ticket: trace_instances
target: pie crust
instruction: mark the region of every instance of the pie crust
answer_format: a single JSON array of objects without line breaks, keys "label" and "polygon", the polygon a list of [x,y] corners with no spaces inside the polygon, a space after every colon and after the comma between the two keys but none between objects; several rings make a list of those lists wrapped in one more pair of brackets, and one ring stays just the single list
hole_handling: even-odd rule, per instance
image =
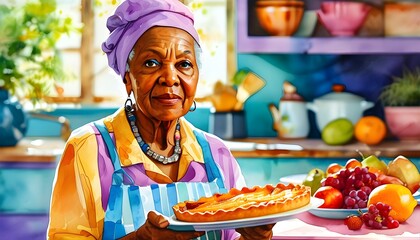
[{"label": "pie crust", "polygon": [[269,185],[262,187],[257,186],[252,188],[245,187],[240,190],[233,188],[227,193],[221,194],[217,193],[210,197],[203,197],[196,201],[187,201],[181,202],[173,206],[173,208],[176,218],[181,221],[192,222],[207,222],[222,221],[262,216],[284,212],[302,207],[310,203],[311,190],[310,187],[300,184],[291,184],[285,185],[280,183],[275,186]]}]

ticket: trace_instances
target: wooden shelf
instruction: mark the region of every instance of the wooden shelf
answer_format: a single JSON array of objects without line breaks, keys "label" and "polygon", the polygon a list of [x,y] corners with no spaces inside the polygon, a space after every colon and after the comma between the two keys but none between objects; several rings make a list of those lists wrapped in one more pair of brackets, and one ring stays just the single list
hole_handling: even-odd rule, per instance
[{"label": "wooden shelf", "polygon": [[17,146],[11,147],[0,147],[0,162],[14,162],[45,163],[52,163],[56,162],[61,155],[64,149],[65,143],[62,139],[58,138],[42,138],[25,138],[20,141]]},{"label": "wooden shelf", "polygon": [[366,156],[374,154],[381,157],[394,158],[400,155],[408,157],[420,157],[420,141],[386,141],[374,146],[369,146],[356,141],[349,144],[337,146],[332,146],[325,144],[322,140],[317,139],[284,140],[277,138],[247,138],[245,139],[238,139],[231,141],[227,141],[227,145],[231,148],[233,155],[238,158],[270,158],[285,157],[298,158],[304,157],[313,158],[356,158],[360,159],[360,154],[356,151],[359,151]]},{"label": "wooden shelf", "polygon": [[[247,1],[237,1],[237,49],[238,53],[288,53],[311,54],[369,54],[392,53],[420,53],[420,37],[313,37],[309,38],[297,37],[256,36],[248,36],[248,10]],[[255,22],[257,19],[253,19]]]},{"label": "wooden shelf", "polygon": [[238,53],[288,53],[311,54],[370,54],[393,53],[403,54],[404,53],[420,53],[420,38],[305,38],[283,37],[250,37],[248,36],[239,40],[238,41]]},{"label": "wooden shelf", "polygon": [[[356,150],[360,151],[365,155],[375,154],[384,157],[393,158],[399,155],[403,155],[407,157],[420,157],[420,141],[387,141],[375,146],[370,146],[357,142],[339,146],[332,146],[326,145],[321,139],[308,139],[286,140],[275,138],[246,138],[244,139],[237,139],[230,141],[224,141],[231,149],[233,155],[238,158],[340,158],[360,157]],[[66,143],[58,138],[23,138],[16,147],[4,147],[0,148],[0,163],[5,162],[55,163],[61,155]]]}]

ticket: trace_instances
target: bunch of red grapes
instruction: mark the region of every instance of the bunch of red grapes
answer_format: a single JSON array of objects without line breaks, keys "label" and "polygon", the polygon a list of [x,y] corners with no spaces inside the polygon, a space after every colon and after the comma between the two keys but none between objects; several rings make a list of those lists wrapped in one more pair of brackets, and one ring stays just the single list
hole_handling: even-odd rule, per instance
[{"label": "bunch of red grapes", "polygon": [[365,225],[372,228],[376,229],[380,229],[384,227],[389,229],[396,228],[399,226],[399,222],[391,217],[389,214],[391,210],[391,206],[388,206],[390,205],[384,203],[378,202],[379,203],[369,205],[368,212],[363,213],[362,215],[362,219]]},{"label": "bunch of red grapes", "polygon": [[375,174],[368,171],[368,168],[362,167],[356,167],[354,168],[344,168],[333,174],[328,175],[328,177],[322,182],[322,186],[330,186],[340,190],[343,196],[344,201],[343,208],[348,209],[353,209],[366,208],[369,195],[373,189],[379,186],[380,184]]}]

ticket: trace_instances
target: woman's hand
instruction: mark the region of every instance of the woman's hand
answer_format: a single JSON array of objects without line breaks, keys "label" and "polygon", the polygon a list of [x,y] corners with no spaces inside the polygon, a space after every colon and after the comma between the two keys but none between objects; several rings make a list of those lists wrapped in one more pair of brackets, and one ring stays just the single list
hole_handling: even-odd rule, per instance
[{"label": "woman's hand", "polygon": [[271,239],[273,234],[272,229],[274,227],[275,223],[274,224],[270,224],[266,225],[252,227],[240,228],[236,229],[237,232],[241,234],[240,240],[267,240]]},{"label": "woman's hand", "polygon": [[136,239],[157,239],[155,240],[161,239],[165,240],[170,239],[174,239],[179,240],[196,238],[204,234],[204,232],[188,232],[174,231],[167,228],[169,224],[168,220],[163,216],[153,211],[149,211],[145,224],[140,227],[135,233]]}]

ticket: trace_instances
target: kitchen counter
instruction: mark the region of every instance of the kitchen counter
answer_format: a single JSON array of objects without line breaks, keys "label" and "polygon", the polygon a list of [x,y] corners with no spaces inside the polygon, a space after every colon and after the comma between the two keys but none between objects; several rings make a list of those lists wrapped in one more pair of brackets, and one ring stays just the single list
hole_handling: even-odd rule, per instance
[{"label": "kitchen counter", "polygon": [[33,162],[42,163],[55,162],[62,153],[65,143],[62,139],[58,138],[50,138],[44,137],[42,138],[25,138],[20,141],[16,146],[12,147],[0,147],[0,162]]},{"label": "kitchen counter", "polygon": [[[9,194],[10,198],[4,199],[2,209],[16,209],[10,213],[0,213],[0,221],[5,223],[0,228],[1,232],[18,223],[32,230],[16,232],[12,234],[26,234],[31,236],[22,235],[21,239],[45,239],[45,229],[47,225],[50,188],[44,186],[50,186],[53,180],[56,165],[66,143],[59,138],[25,138],[15,147],[0,147],[0,164],[2,171],[1,175],[10,179],[19,179],[19,181],[5,181],[6,189],[12,190],[17,189],[13,194]],[[392,155],[402,154],[408,156],[420,156],[420,141],[412,142],[387,142],[369,149],[365,146],[358,144],[332,147],[324,144],[319,140],[308,140],[285,141],[274,138],[253,138],[226,142],[232,149],[234,156],[238,158],[253,158],[257,159],[270,158],[296,158],[288,162],[282,162],[282,168],[298,165],[297,158],[312,157],[340,157],[353,155],[359,156],[354,149],[360,149],[365,155],[372,151],[382,151],[381,154]],[[364,239],[373,238],[377,239],[390,238],[408,239],[409,238],[420,239],[420,228],[414,227],[414,223],[420,222],[420,207],[417,207],[412,217],[398,228],[391,230],[371,230],[364,227],[358,231],[350,231],[343,224],[343,220],[332,220],[319,218],[307,213],[298,214],[295,218],[279,222],[274,228],[274,239],[308,239],[312,238],[329,239],[354,238]],[[257,179],[257,175],[262,176],[268,171],[276,171],[272,165],[265,165],[260,162],[245,160],[250,166],[244,165],[243,169],[250,178]],[[255,171],[254,163],[265,170]],[[273,177],[277,180],[282,175],[277,171]],[[304,164],[297,171],[303,172],[305,167],[311,167]],[[269,164],[280,165],[271,161],[262,161]],[[31,228],[36,221],[38,227]],[[294,173],[285,169],[286,174]],[[9,219],[6,225],[5,219]]]},{"label": "kitchen counter", "polygon": [[[375,146],[369,146],[358,142],[354,142],[346,145],[338,146],[330,146],[325,144],[322,140],[316,139],[283,140],[278,138],[247,138],[245,139],[237,139],[225,142],[231,148],[233,155],[237,158],[260,158],[293,157],[336,158],[349,158],[353,157],[360,158],[360,154],[356,151],[358,150],[366,156],[373,154],[393,158],[399,155],[403,155],[409,157],[420,157],[420,140],[416,141],[387,141]],[[59,138],[32,138],[23,138],[16,147],[0,147],[0,162],[54,162],[64,149],[65,142]]]},{"label": "kitchen counter", "polygon": [[296,215],[296,218],[289,219],[284,221],[278,222],[273,229],[273,239],[352,239],[420,239],[420,230],[419,226],[420,218],[420,206],[418,205],[410,218],[406,222],[401,224],[397,229],[370,229],[364,225],[360,230],[353,231],[348,229],[344,224],[344,220],[326,219],[317,217],[308,212],[306,212]]},{"label": "kitchen counter", "polygon": [[380,145],[371,146],[355,141],[346,145],[334,146],[327,145],[321,139],[307,139],[285,140],[277,138],[248,138],[244,139],[236,139],[231,141],[227,141],[228,146],[230,147],[234,156],[242,158],[287,157],[296,157],[339,158],[359,158],[362,156],[357,152],[360,151],[364,156],[368,156],[374,154],[378,156],[394,158],[399,155],[403,155],[409,157],[420,157],[420,140],[406,141],[385,141],[379,144]]}]

